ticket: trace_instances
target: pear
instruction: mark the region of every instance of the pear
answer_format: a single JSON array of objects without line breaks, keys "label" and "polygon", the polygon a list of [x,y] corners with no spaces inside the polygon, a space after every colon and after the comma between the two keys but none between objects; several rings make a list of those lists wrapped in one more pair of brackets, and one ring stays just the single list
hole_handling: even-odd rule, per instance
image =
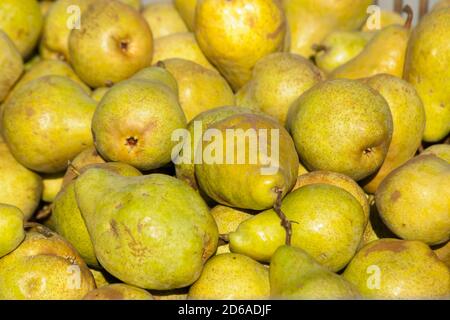
[{"label": "pear", "polygon": [[339,79],[327,81],[316,85],[305,93],[291,106],[288,125],[302,163],[310,170],[324,170],[342,173],[357,181],[363,179],[376,171],[382,164],[387,153],[392,135],[393,127],[392,116],[387,102],[380,94],[367,85],[354,80]]},{"label": "pear", "polygon": [[284,245],[278,248],[272,257],[270,264],[269,278],[272,298],[297,299],[345,299],[358,298],[359,294],[355,286],[340,276],[330,271],[321,265],[305,252],[302,249]]},{"label": "pear", "polygon": [[53,174],[44,174],[43,177],[43,188],[42,197],[41,197],[44,202],[53,202],[53,201],[58,193],[61,189],[63,181],[64,174],[62,173],[57,173]]},{"label": "pear", "polygon": [[38,41],[43,23],[43,19],[40,7],[36,0],[2,0],[0,3],[0,28],[7,34],[23,57],[25,58],[30,55]]},{"label": "pear", "polygon": [[441,140],[449,134],[450,130],[450,94],[448,88],[450,85],[450,76],[448,72],[450,68],[450,52],[448,49],[448,39],[450,36],[450,7],[434,11],[424,17],[413,31],[407,50],[404,75],[406,80],[412,84],[416,89],[423,102],[427,120],[423,139],[428,142],[435,142]]},{"label": "pear", "polygon": [[212,142],[206,142],[198,146],[198,150],[202,150],[202,163],[195,163],[195,173],[199,187],[211,198],[221,204],[245,209],[262,210],[272,207],[277,199],[287,194],[294,186],[297,176],[299,163],[293,142],[287,131],[274,119],[267,116],[246,113],[234,115],[214,123],[208,127],[207,131],[213,135]]},{"label": "pear", "polygon": [[436,156],[446,161],[450,164],[450,145],[448,144],[437,144],[429,147],[422,152],[421,155],[431,154]]},{"label": "pear", "polygon": [[74,249],[64,239],[43,226],[37,225],[26,232],[25,239],[16,250],[0,259],[0,300],[35,300],[39,299],[46,300],[69,300],[80,299],[87,293],[95,288],[95,283],[93,277],[88,268]]},{"label": "pear", "polygon": [[23,166],[15,159],[4,142],[0,142],[0,203],[12,205],[20,209],[23,213],[25,220],[28,220],[33,214],[39,203],[41,197],[43,186],[41,177],[37,174]]},{"label": "pear", "polygon": [[373,175],[363,182],[365,191],[374,194],[382,180],[394,169],[413,157],[420,145],[425,126],[425,111],[421,100],[413,86],[403,80],[393,76],[385,74],[381,74],[365,80],[366,83],[381,94],[387,101],[390,109],[393,121],[393,130],[392,139],[385,159],[379,170]]},{"label": "pear", "polygon": [[64,187],[79,176],[80,170],[84,167],[88,165],[105,163],[105,160],[101,157],[97,151],[94,146],[92,146],[85,149],[78,154],[71,162],[71,164],[66,171],[64,175],[63,180],[62,187]]},{"label": "pear", "polygon": [[0,69],[2,70],[2,74],[0,76],[0,104],[4,100],[13,86],[20,77],[24,69],[23,61],[21,55],[18,51],[14,44],[4,32],[0,29],[0,46],[2,49],[0,56]]},{"label": "pear", "polygon": [[11,252],[18,247],[25,237],[25,232],[23,227],[23,223],[24,217],[22,212],[16,207],[9,205],[4,204],[0,204],[0,231],[1,229],[0,238],[0,258],[6,255]]},{"label": "pear", "polygon": [[298,176],[296,184],[293,189],[294,190],[298,189],[304,186],[314,184],[328,184],[336,186],[341,188],[345,190],[353,196],[360,204],[363,210],[366,219],[364,220],[368,221],[370,214],[370,207],[368,197],[359,185],[353,180],[349,177],[343,174],[338,173],[329,171],[315,171],[303,174]]},{"label": "pear", "polygon": [[193,33],[189,32],[183,32],[181,33],[176,33],[155,39],[154,46],[153,62],[155,63],[169,59],[175,58],[179,58],[192,61],[210,70],[217,71],[210,63],[201,50],[197,42]]},{"label": "pear", "polygon": [[[288,220],[293,221],[291,242],[293,246],[298,247],[304,250],[320,263],[332,271],[339,271],[348,263],[355,253],[361,239],[366,222],[364,212],[360,204],[350,193],[336,186],[324,184],[307,185],[288,194],[281,204],[281,209]],[[278,213],[271,209],[263,212],[241,223],[236,231],[229,234],[230,248],[232,252],[244,254],[259,261],[269,261],[277,249],[285,243],[285,231],[280,224]]]},{"label": "pear", "polygon": [[184,22],[172,3],[158,2],[150,3],[146,6],[142,12],[142,15],[149,25],[152,31],[153,37],[156,39],[168,35],[181,32],[187,32],[188,30]]},{"label": "pear", "polygon": [[226,81],[219,73],[210,70],[189,60],[175,58],[173,59],[165,60],[164,64],[167,70],[171,73],[178,83],[178,95],[180,103],[188,122],[202,112],[222,106],[234,105],[235,100],[233,92]]},{"label": "pear", "polygon": [[450,239],[450,163],[434,155],[421,155],[410,160],[390,173],[383,181],[376,192],[376,204],[381,217],[387,226],[398,236],[406,240],[419,240],[431,245],[445,242]]},{"label": "pear", "polygon": [[104,270],[100,270],[90,269],[95,281],[96,288],[100,288],[106,286],[110,284],[109,275]]},{"label": "pear", "polygon": [[129,77],[139,70],[151,64],[153,40],[151,30],[142,16],[133,8],[117,1],[98,0],[90,6],[81,16],[82,21],[80,29],[72,29],[69,38],[69,50],[70,60],[76,72],[85,83],[95,88],[115,83]]},{"label": "pear", "polygon": [[361,249],[352,260],[343,274],[344,278],[356,285],[363,297],[381,299],[438,298],[448,296],[450,289],[450,271],[444,263],[440,261],[429,247],[420,241],[408,241],[393,239],[382,239],[372,242]]},{"label": "pear", "polygon": [[234,90],[241,88],[251,77],[251,72],[256,62],[266,55],[283,49],[286,30],[286,19],[279,1],[265,0],[232,1],[224,0],[202,0],[197,2],[195,18],[195,34],[200,47],[206,56],[226,78]]},{"label": "pear", "polygon": [[141,0],[119,0],[119,1],[132,7],[136,10],[139,11],[141,10]]},{"label": "pear", "polygon": [[[75,197],[74,182],[66,184],[62,190],[58,194],[53,203],[53,208],[49,220],[45,223],[49,226],[73,245],[83,259],[89,266],[98,268],[100,266],[95,255],[93,245],[84,222]],[[138,176],[142,174],[133,167],[126,164],[110,162],[111,163],[91,164],[75,168],[81,174],[92,167],[105,169],[123,176]]]},{"label": "pear", "polygon": [[327,73],[331,73],[336,68],[348,62],[360,53],[373,36],[373,33],[368,33],[353,31],[341,31],[340,30],[329,33],[319,45],[314,46],[315,54],[314,56],[317,66]]},{"label": "pear", "polygon": [[204,270],[199,279],[190,287],[188,299],[234,299],[267,299],[270,294],[270,290],[268,270],[263,265],[244,255],[228,253],[216,256],[210,259],[205,265]]},{"label": "pear", "polygon": [[169,176],[158,174],[136,177],[124,177],[106,170],[97,168],[90,168],[75,181],[75,195],[94,247],[95,253],[100,263],[109,273],[128,284],[148,289],[165,290],[185,287],[197,280],[207,259],[215,252],[218,240],[217,226],[206,205],[199,195],[185,183]]},{"label": "pear", "polygon": [[409,14],[404,26],[398,25],[392,25],[385,28],[377,33],[360,53],[352,59],[334,70],[330,75],[331,78],[337,78],[356,79],[370,77],[382,73],[390,74],[397,77],[402,78],[406,52],[407,47],[410,34],[410,30],[413,17],[412,9],[407,5],[404,10]]},{"label": "pear", "polygon": [[97,289],[90,291],[82,300],[153,300],[152,295],[145,290],[132,286],[125,284],[120,283],[114,284],[107,285]]},{"label": "pear", "polygon": [[92,138],[90,130],[91,121],[95,107],[95,103],[78,84],[67,78],[59,76],[46,76],[32,81],[17,90],[4,106],[3,119],[3,135],[15,158],[22,164],[31,169],[44,173],[57,173],[65,169],[69,160],[73,159],[78,153],[88,146],[92,145]]},{"label": "pear", "polygon": [[441,261],[443,261],[450,269],[450,242],[445,243],[447,244],[442,245],[434,250],[434,252]]},{"label": "pear", "polygon": [[364,0],[355,2],[351,0],[331,1],[327,0],[282,0],[283,6],[286,13],[291,35],[290,34],[291,42],[290,49],[292,53],[298,54],[308,58],[314,54],[313,45],[321,43],[326,36],[333,31],[338,30],[342,30],[349,31],[358,29],[365,21],[367,7],[372,4],[373,0]]},{"label": "pear", "polygon": [[276,118],[283,124],[285,123],[287,114],[290,106],[297,98],[307,90],[325,78],[322,72],[310,61],[298,55],[287,53],[273,53],[263,58],[257,62],[253,70],[251,79],[237,94],[237,104],[241,106],[247,106],[253,109],[260,110]]},{"label": "pear", "polygon": [[99,87],[92,91],[91,96],[91,98],[98,102],[102,101],[101,100],[104,96],[109,90],[111,88],[107,87]]},{"label": "pear", "polygon": [[153,81],[158,82],[166,86],[171,89],[174,93],[178,93],[179,91],[178,83],[172,74],[167,69],[165,64],[160,60],[155,67],[150,67],[142,69],[131,77],[131,79],[139,79]]},{"label": "pear", "polygon": [[[190,139],[188,139],[183,143],[183,147],[190,148],[191,151],[189,156],[185,155],[182,150],[174,160],[177,178],[184,181],[197,190],[198,186],[197,180],[195,176],[195,166],[194,162],[195,156],[199,151],[197,147],[202,140],[202,134],[194,134],[200,127],[203,133],[212,123],[223,120],[232,115],[244,113],[255,113],[254,111],[247,108],[231,106],[225,106],[212,109],[201,113],[192,119],[189,123],[187,127]],[[186,157],[186,162],[184,159]]]},{"label": "pear", "polygon": [[92,122],[92,130],[96,147],[100,154],[107,160],[123,162],[132,165],[141,170],[146,170],[158,168],[170,162],[172,148],[176,145],[171,136],[174,130],[186,127],[186,119],[175,92],[164,84],[158,81],[150,81],[142,79],[130,79],[117,84],[108,91],[97,107]]},{"label": "pear", "polygon": [[386,10],[381,10],[379,13],[379,25],[376,20],[378,16],[373,15],[368,18],[366,22],[363,26],[361,30],[364,32],[373,32],[378,31],[392,25],[402,25],[405,23],[405,19],[399,14],[395,12]]},{"label": "pear", "polygon": [[174,4],[180,15],[183,19],[189,29],[189,30],[193,31],[195,26],[194,27],[195,19],[195,12],[197,1],[198,0],[174,0]]},{"label": "pear", "polygon": [[370,210],[370,214],[368,222],[364,231],[362,241],[360,242],[359,249],[371,242],[377,240],[384,238],[396,238],[396,236],[383,222],[376,207],[374,200],[374,196],[370,194],[370,203],[371,201]]},{"label": "pear", "polygon": [[35,65],[39,62],[43,60],[43,59],[38,53],[31,58],[26,61],[24,65],[24,71],[28,71]]}]

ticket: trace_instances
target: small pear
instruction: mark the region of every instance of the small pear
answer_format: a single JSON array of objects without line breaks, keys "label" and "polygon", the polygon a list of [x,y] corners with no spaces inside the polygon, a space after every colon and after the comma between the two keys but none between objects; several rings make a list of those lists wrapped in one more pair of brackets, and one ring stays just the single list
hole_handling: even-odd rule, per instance
[{"label": "small pear", "polygon": [[448,144],[436,144],[429,147],[422,152],[421,155],[431,154],[436,156],[450,163],[450,145]]},{"label": "small pear", "polygon": [[172,149],[176,143],[171,139],[172,131],[186,127],[186,119],[175,92],[163,83],[141,79],[129,79],[114,86],[107,92],[97,107],[92,122],[92,130],[96,147],[100,154],[107,160],[123,162],[142,170],[156,169],[170,162]]},{"label": "small pear", "polygon": [[194,27],[195,19],[195,12],[197,1],[198,0],[174,0],[174,4],[180,15],[183,19],[189,29],[189,30],[193,31],[195,26]]},{"label": "small pear", "polygon": [[450,239],[450,163],[434,155],[421,155],[410,160],[390,173],[383,181],[376,192],[376,204],[381,217],[387,226],[398,236],[406,240],[419,240],[431,245],[445,242]]},{"label": "small pear", "polygon": [[393,299],[442,298],[448,296],[450,289],[450,271],[446,265],[440,261],[429,247],[420,241],[408,241],[393,239],[381,239],[369,243],[358,252],[349,264],[343,274],[345,278],[356,286],[363,297],[381,299]]},{"label": "small pear", "polygon": [[15,159],[4,142],[0,142],[0,203],[12,205],[20,209],[23,213],[25,220],[28,220],[33,214],[39,203],[41,197],[43,186],[41,177],[37,174],[23,166]]},{"label": "small pear", "polygon": [[185,287],[197,280],[207,259],[215,252],[218,240],[217,226],[206,205],[199,195],[185,183],[169,176],[158,174],[136,177],[124,177],[106,170],[97,168],[90,168],[75,181],[75,191],[76,199],[94,246],[95,253],[100,263],[109,273],[128,284],[148,289],[165,290]]},{"label": "small pear", "polygon": [[80,173],[79,170],[88,165],[95,164],[105,163],[105,161],[99,154],[95,148],[96,147],[92,146],[85,149],[78,154],[71,162],[71,165],[67,169],[64,175],[62,187],[64,187],[79,176]]},{"label": "small pear", "polygon": [[244,255],[229,253],[215,256],[206,263],[203,271],[199,279],[190,287],[188,299],[219,299],[223,300],[228,299],[267,299],[270,294],[269,275],[266,267],[250,258]]},{"label": "small pear", "polygon": [[166,86],[171,89],[174,93],[178,93],[179,91],[177,80],[174,77],[166,68],[166,65],[160,60],[155,67],[150,67],[142,69],[131,77],[131,79],[138,79],[151,81],[158,82]]},{"label": "small pear", "polygon": [[[293,221],[292,226],[292,245],[303,249],[321,264],[333,271],[339,271],[347,264],[356,252],[362,237],[366,222],[364,212],[360,204],[350,193],[336,186],[324,184],[307,185],[288,194],[281,204],[281,210],[289,221]],[[277,249],[285,243],[285,231],[281,225],[277,212],[271,209],[263,212],[241,223],[236,231],[229,234],[230,246],[231,251],[249,256],[259,261],[269,261]]]},{"label": "small pear", "polygon": [[363,179],[376,171],[382,164],[387,153],[391,139],[393,127],[392,116],[387,102],[380,94],[367,85],[354,80],[339,79],[322,82],[306,92],[291,106],[288,117],[289,121],[288,125],[302,163],[310,170],[324,170],[342,173],[357,181]]},{"label": "small pear", "polygon": [[43,180],[43,185],[42,200],[49,203],[53,201],[58,193],[61,189],[63,181],[64,174],[62,173],[56,173],[54,174],[46,174],[42,175]]},{"label": "small pear", "polygon": [[117,1],[97,0],[81,16],[82,23],[79,29],[73,29],[70,34],[69,41],[69,50],[70,60],[76,72],[85,83],[95,88],[116,83],[129,77],[139,70],[151,64],[153,48],[153,40],[151,31],[147,23],[138,11],[129,6]]},{"label": "small pear", "polygon": [[[378,11],[368,18],[366,22],[363,26],[361,30],[364,32],[375,32],[383,29],[386,27],[393,25],[404,25],[405,19],[399,14],[395,12],[386,10]],[[376,20],[379,19],[379,21]]]},{"label": "small pear", "polygon": [[110,284],[109,275],[105,272],[107,271],[101,270],[101,271],[93,269],[90,269],[95,281],[96,288],[100,288],[106,286]]},{"label": "small pear", "polygon": [[91,96],[91,98],[95,100],[96,102],[100,102],[101,100],[104,96],[109,90],[111,88],[107,87],[99,87],[92,91]]},{"label": "small pear", "polygon": [[11,89],[22,74],[24,67],[22,57],[20,53],[17,49],[14,44],[4,32],[0,29],[0,47],[2,48],[0,56],[0,68],[2,72],[0,76],[0,104],[6,98]]},{"label": "small pear", "polygon": [[0,29],[5,32],[15,45],[18,50],[24,58],[28,57],[32,52],[39,39],[43,23],[43,19],[40,7],[37,0],[2,0],[0,3]]},{"label": "small pear", "polygon": [[252,70],[257,61],[266,55],[283,50],[286,31],[286,19],[279,1],[265,0],[231,1],[225,0],[200,0],[196,6],[195,23],[195,34],[200,47],[209,60],[213,63],[229,82],[233,89],[237,90],[250,80]]},{"label": "small pear", "polygon": [[68,161],[72,159],[81,151],[93,143],[90,127],[92,117],[96,104],[77,83],[67,78],[59,76],[46,76],[32,81],[17,90],[4,106],[3,117],[3,135],[12,153],[17,160],[28,168],[44,173],[55,173],[63,171],[67,166]]},{"label": "small pear", "polygon": [[263,58],[257,62],[253,70],[251,79],[237,94],[237,105],[260,110],[278,119],[282,125],[285,123],[287,114],[290,106],[297,98],[307,90],[319,82],[325,79],[323,73],[310,61],[298,55],[287,53],[273,53]]},{"label": "small pear", "polygon": [[23,223],[24,217],[22,212],[16,207],[9,205],[4,204],[0,204],[0,231],[1,229],[0,238],[0,258],[6,255],[11,252],[18,247],[25,237],[25,232],[23,227]]},{"label": "small pear", "polygon": [[188,30],[184,22],[172,3],[157,2],[147,4],[142,12],[144,18],[150,26],[153,36],[156,39],[168,35],[181,32],[187,32]]},{"label": "small pear", "polygon": [[379,170],[373,175],[364,180],[363,184],[366,191],[373,194],[377,189],[382,180],[394,169],[413,157],[420,145],[425,126],[425,111],[421,100],[413,86],[403,80],[393,76],[385,74],[381,74],[365,80],[364,82],[380,93],[387,101],[390,109],[393,121],[393,130],[392,139],[385,159]]},{"label": "small pear", "polygon": [[450,50],[448,50],[448,40],[450,36],[450,6],[439,10],[433,11],[424,17],[413,31],[408,47],[407,52],[404,71],[405,79],[415,87],[424,104],[426,116],[426,125],[423,139],[428,142],[435,142],[441,140],[449,134],[450,130],[450,92],[448,88],[450,85],[450,75],[448,71],[450,68]]},{"label": "small pear", "polygon": [[358,298],[359,294],[355,286],[340,276],[330,271],[321,265],[305,252],[302,249],[284,245],[278,248],[275,252],[271,259],[269,273],[271,293],[271,298],[294,299],[351,299]]},{"label": "small pear", "polygon": [[181,106],[186,116],[188,122],[193,118],[202,112],[222,106],[234,105],[235,100],[233,92],[224,78],[219,73],[210,70],[189,60],[175,58],[163,61],[166,69],[171,73],[178,83],[178,95]]},{"label": "small pear", "polygon": [[145,290],[132,286],[125,284],[117,283],[119,284],[113,284],[107,285],[97,289],[94,289],[84,296],[83,300],[154,300],[151,294]]},{"label": "small pear", "polygon": [[174,58],[179,58],[192,61],[210,70],[217,71],[211,64],[200,49],[193,33],[189,32],[184,32],[167,35],[156,39],[155,38],[154,47],[153,63],[157,63],[158,61],[162,61]]},{"label": "small pear", "polygon": [[25,239],[16,250],[0,259],[0,300],[70,300],[81,299],[87,293],[95,288],[94,278],[86,265],[71,245],[66,242],[63,238],[40,225],[36,226],[27,231]]}]

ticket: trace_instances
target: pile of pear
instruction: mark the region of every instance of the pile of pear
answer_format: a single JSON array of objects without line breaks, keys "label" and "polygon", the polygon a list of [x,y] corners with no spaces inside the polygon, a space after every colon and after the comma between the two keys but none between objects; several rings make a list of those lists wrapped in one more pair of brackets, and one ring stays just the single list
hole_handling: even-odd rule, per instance
[{"label": "pile of pear", "polygon": [[[450,291],[450,2],[442,0],[413,26],[414,11],[407,5],[402,14],[373,10],[373,1],[285,0],[173,0],[144,4],[139,0],[1,0],[0,9],[0,299],[166,300],[182,299],[449,299]],[[230,150],[233,157],[244,154],[245,162],[196,161],[201,155],[222,153],[207,132],[216,132],[226,146],[232,138],[246,142],[248,130],[253,131],[262,147],[255,152],[248,143]],[[269,155],[277,154],[276,163],[266,162]],[[278,132],[276,138],[263,136],[263,132]],[[231,128],[237,132],[234,138],[226,134]]]}]

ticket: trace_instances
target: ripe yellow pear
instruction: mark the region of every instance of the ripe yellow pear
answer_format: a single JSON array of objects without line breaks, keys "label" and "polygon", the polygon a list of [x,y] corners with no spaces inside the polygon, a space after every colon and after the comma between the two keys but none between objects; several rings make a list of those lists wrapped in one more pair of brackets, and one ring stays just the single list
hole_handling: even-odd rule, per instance
[{"label": "ripe yellow pear", "polygon": [[450,145],[448,144],[436,144],[429,147],[422,152],[421,155],[430,154],[432,154],[450,163]]},{"label": "ripe yellow pear", "polygon": [[174,0],[174,4],[180,15],[183,19],[189,29],[189,30],[193,31],[195,26],[194,27],[195,19],[195,12],[197,1],[198,0]]},{"label": "ripe yellow pear", "polygon": [[22,57],[20,53],[17,49],[14,44],[4,32],[0,29],[0,46],[2,49],[0,53],[0,68],[2,71],[0,77],[0,104],[6,98],[9,93],[11,89],[22,74],[24,67]]},{"label": "ripe yellow pear", "polygon": [[285,17],[279,1],[269,0],[238,0],[234,1],[222,0],[201,0],[197,3],[195,19],[195,33],[200,47],[207,57],[226,78],[234,90],[237,90],[250,80],[252,70],[257,61],[266,55],[283,49],[287,25]]},{"label": "ripe yellow pear", "polygon": [[157,2],[153,3],[149,3],[142,12],[144,18],[150,26],[153,36],[156,39],[171,34],[183,32],[187,32],[188,30],[184,22],[172,3]]},{"label": "ripe yellow pear", "polygon": [[16,207],[0,203],[0,231],[1,229],[0,238],[0,258],[11,252],[18,247],[23,240],[25,236],[25,232],[23,226],[24,217],[22,212]]},{"label": "ripe yellow pear", "polygon": [[443,261],[450,269],[450,242],[445,243],[447,244],[442,245],[435,249],[434,248],[434,252],[441,261]]},{"label": "ripe yellow pear", "polygon": [[63,181],[64,174],[62,173],[56,173],[54,174],[47,174],[43,175],[43,185],[42,200],[46,202],[53,202],[53,201],[58,193],[61,189]]}]

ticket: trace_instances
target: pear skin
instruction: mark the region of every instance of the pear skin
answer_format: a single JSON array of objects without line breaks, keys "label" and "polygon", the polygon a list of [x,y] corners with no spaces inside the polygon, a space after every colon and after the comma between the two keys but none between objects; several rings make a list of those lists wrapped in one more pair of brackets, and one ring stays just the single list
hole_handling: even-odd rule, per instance
[{"label": "pear skin", "polygon": [[437,248],[434,249],[434,252],[441,261],[443,261],[450,269],[450,242],[445,243],[447,244],[442,245]]},{"label": "pear skin", "polygon": [[422,152],[421,155],[431,154],[436,156],[450,163],[450,145],[448,144],[436,144],[429,147]]},{"label": "pear skin", "polygon": [[4,32],[0,30],[0,45],[2,49],[0,56],[0,67],[2,71],[0,78],[0,104],[6,98],[9,93],[11,89],[22,74],[24,67],[22,57],[20,53],[17,49],[14,44]]},{"label": "pear skin", "polygon": [[96,102],[100,102],[101,100],[104,96],[109,90],[111,88],[107,87],[99,87],[92,91],[91,96],[91,98],[95,100]]},{"label": "pear skin", "polygon": [[125,284],[117,283],[119,284],[113,284],[107,285],[97,289],[92,290],[85,296],[84,296],[83,300],[153,300],[152,295],[145,290],[132,286]]},{"label": "pear skin", "polygon": [[0,235],[0,258],[11,252],[18,247],[25,237],[25,233],[23,225],[24,217],[22,212],[16,207],[4,204],[0,204],[0,228],[2,231]]},{"label": "pear skin", "polygon": [[194,24],[195,22],[195,12],[197,1],[198,0],[174,0],[174,4],[180,15],[186,24],[190,31],[193,31],[195,26]]},{"label": "pear skin", "polygon": [[43,179],[43,185],[42,200],[49,203],[53,201],[58,193],[61,189],[63,181],[64,173],[58,173],[54,174],[50,174],[42,175]]},{"label": "pear skin", "polygon": [[131,77],[131,79],[139,79],[157,82],[168,87],[176,94],[179,92],[179,89],[177,81],[171,73],[167,69],[165,64],[161,61],[154,67],[150,67],[142,69]]},{"label": "pear skin", "polygon": [[92,146],[85,149],[78,154],[71,162],[71,165],[67,169],[64,175],[63,180],[62,187],[64,187],[79,176],[81,169],[86,166],[92,164],[96,164],[105,163],[105,161],[99,154],[95,148],[96,147]]},{"label": "pear skin", "polygon": [[156,2],[158,3],[150,3],[146,5],[142,12],[142,15],[149,25],[153,35],[154,39],[156,39],[171,34],[183,32],[187,32],[188,30],[184,22],[172,3]]}]

